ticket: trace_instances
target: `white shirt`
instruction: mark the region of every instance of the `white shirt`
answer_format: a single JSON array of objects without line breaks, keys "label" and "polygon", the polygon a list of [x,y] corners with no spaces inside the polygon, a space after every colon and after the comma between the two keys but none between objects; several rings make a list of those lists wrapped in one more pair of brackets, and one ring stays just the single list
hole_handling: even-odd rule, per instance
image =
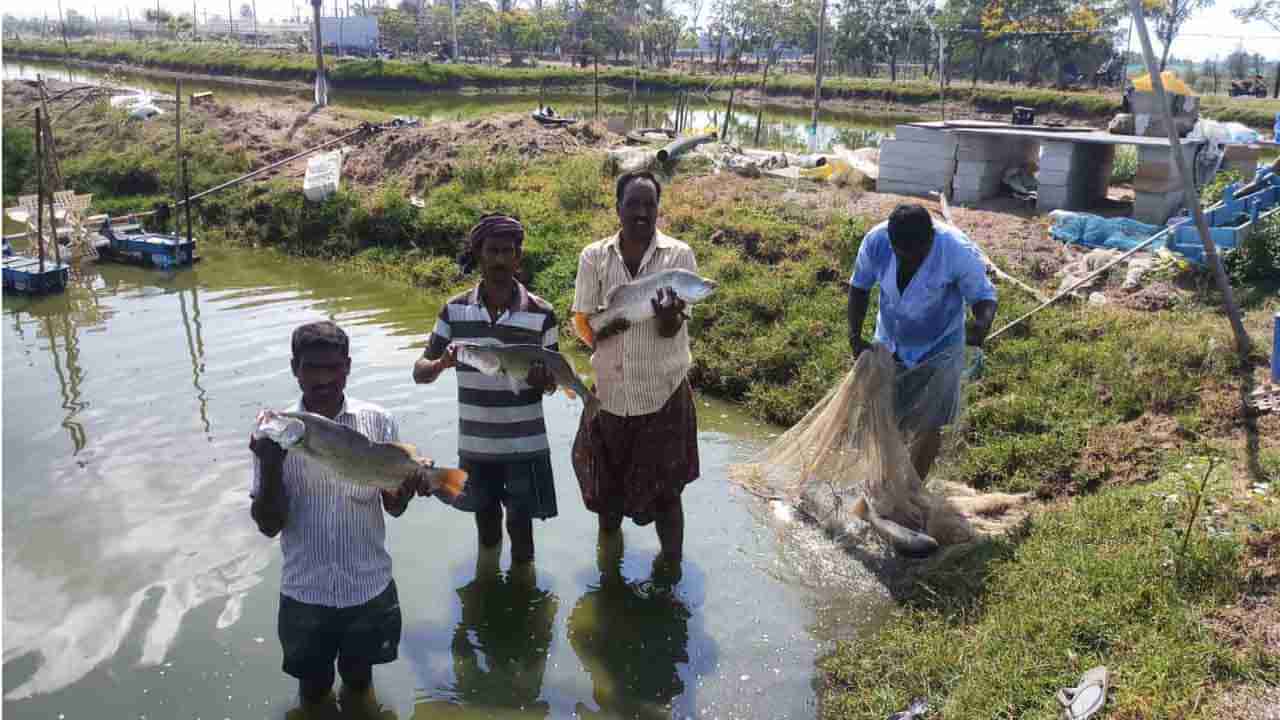
[{"label": "white shirt", "polygon": [[[597,379],[597,394],[605,411],[617,416],[647,415],[658,412],[685,379],[692,362],[686,322],[671,339],[659,335],[657,318],[650,318],[633,324],[624,332],[597,343],[591,361]],[[688,245],[657,231],[654,239],[644,254],[636,276],[631,275],[622,256],[619,234],[592,243],[581,251],[573,307],[575,313],[595,314],[613,288],[641,277],[672,269],[697,270],[695,256]]]},{"label": "white shirt", "polygon": [[[391,558],[385,547],[385,528],[380,490],[343,481],[332,472],[297,451],[286,454],[283,470],[283,484],[288,503],[286,523],[280,535],[284,562],[281,583],[281,593],[303,603],[342,608],[363,604],[380,594],[392,581]],[[398,427],[393,417],[379,406],[348,397],[334,421],[357,431],[378,442],[399,441]],[[261,492],[262,482],[260,463],[255,455],[251,497]],[[287,411],[300,412],[304,410],[300,399]]]}]

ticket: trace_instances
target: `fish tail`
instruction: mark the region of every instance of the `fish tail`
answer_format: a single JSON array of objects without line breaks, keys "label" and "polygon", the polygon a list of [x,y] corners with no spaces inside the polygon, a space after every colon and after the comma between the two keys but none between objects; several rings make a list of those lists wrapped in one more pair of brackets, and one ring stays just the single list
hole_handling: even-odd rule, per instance
[{"label": "fish tail", "polygon": [[865,496],[860,496],[851,509],[854,515],[860,519],[866,521],[869,511],[869,507],[867,502]]},{"label": "fish tail", "polygon": [[433,470],[430,477],[430,483],[433,489],[433,494],[439,495],[448,500],[452,500],[462,493],[468,478],[468,473],[462,469],[444,468]]}]

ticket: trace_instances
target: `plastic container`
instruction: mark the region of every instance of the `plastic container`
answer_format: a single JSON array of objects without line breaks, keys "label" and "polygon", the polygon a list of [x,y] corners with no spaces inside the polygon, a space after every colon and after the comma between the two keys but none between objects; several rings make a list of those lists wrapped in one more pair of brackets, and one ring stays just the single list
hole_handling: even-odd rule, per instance
[{"label": "plastic container", "polygon": [[341,152],[336,150],[312,157],[308,162],[303,184],[304,195],[309,201],[320,202],[331,196],[338,190],[340,182],[341,158]]},{"label": "plastic container", "polygon": [[1273,129],[1273,142],[1280,145],[1280,112],[1277,112],[1275,122]]}]

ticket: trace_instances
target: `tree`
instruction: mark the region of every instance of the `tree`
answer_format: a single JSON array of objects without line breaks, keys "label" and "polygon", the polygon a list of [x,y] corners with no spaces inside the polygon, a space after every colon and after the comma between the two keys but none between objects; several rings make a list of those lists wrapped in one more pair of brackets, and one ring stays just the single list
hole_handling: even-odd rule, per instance
[{"label": "tree", "polygon": [[1167,60],[1174,40],[1186,22],[1193,14],[1213,6],[1215,0],[1164,0],[1163,4],[1149,12],[1154,21],[1156,34],[1163,46],[1159,65],[1161,72],[1166,68]]},{"label": "tree", "polygon": [[1259,21],[1267,24],[1276,31],[1280,33],[1280,0],[1253,0],[1251,5],[1233,10],[1235,17],[1243,22],[1250,22]]},{"label": "tree", "polygon": [[417,37],[417,24],[414,17],[397,9],[390,9],[383,12],[378,22],[380,34],[387,44],[399,51],[415,45]]},{"label": "tree", "polygon": [[244,20],[248,21],[253,19],[254,15],[253,9],[250,3],[242,3],[239,9],[239,17]]},{"label": "tree", "polygon": [[1211,58],[1208,58],[1203,61],[1201,71],[1202,75],[1208,76],[1212,78],[1212,92],[1217,95],[1219,84],[1219,62],[1216,55]]},{"label": "tree", "polygon": [[1027,82],[1038,82],[1044,65],[1056,60],[1060,67],[1074,54],[1091,44],[1095,33],[1113,24],[1120,6],[1102,3],[1092,4],[1090,0],[995,0],[983,10],[981,25],[984,32],[994,39],[1007,39],[1015,51],[1020,51],[1031,66]]},{"label": "tree", "polygon": [[1246,76],[1250,58],[1249,54],[1241,45],[1227,57],[1226,63],[1228,71],[1232,79],[1241,79]]}]

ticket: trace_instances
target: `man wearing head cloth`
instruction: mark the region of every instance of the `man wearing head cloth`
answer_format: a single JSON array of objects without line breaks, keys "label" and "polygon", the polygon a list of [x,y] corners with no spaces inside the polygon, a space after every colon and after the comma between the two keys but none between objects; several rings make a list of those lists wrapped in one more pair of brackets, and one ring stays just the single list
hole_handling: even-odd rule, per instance
[{"label": "man wearing head cloth", "polygon": [[475,515],[481,554],[500,555],[504,514],[511,545],[512,569],[531,573],[534,553],[532,518],[549,519],[558,513],[542,404],[543,394],[556,390],[550,373],[536,365],[514,390],[505,380],[482,374],[474,368],[458,362],[456,342],[479,344],[539,344],[551,350],[558,350],[557,323],[551,304],[531,293],[517,279],[525,230],[516,218],[498,213],[484,216],[469,233],[471,256],[482,276],[477,286],[450,299],[442,308],[422,358],[416,361],[412,374],[416,383],[433,383],[447,368],[456,368],[458,392],[460,466],[470,474],[465,491],[454,503],[457,508]]}]

